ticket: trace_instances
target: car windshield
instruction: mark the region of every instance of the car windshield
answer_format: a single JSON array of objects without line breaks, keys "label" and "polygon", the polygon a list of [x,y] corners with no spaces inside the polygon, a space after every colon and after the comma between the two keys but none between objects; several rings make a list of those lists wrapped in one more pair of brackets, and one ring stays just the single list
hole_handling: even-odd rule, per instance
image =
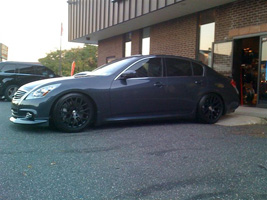
[{"label": "car windshield", "polygon": [[119,70],[125,68],[123,67],[127,66],[136,60],[136,57],[133,57],[129,58],[124,58],[117,60],[111,62],[103,65],[97,68],[92,71],[88,71],[79,73],[74,76],[86,76],[91,75],[104,76],[108,76],[114,73]]}]

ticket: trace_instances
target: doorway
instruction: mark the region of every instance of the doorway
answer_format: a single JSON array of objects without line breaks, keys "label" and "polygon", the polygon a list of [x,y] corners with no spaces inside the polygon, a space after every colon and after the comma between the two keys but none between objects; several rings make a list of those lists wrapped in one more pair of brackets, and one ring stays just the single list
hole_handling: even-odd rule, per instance
[{"label": "doorway", "polygon": [[234,40],[233,59],[233,78],[236,82],[240,97],[240,104],[243,105],[256,106],[258,102],[257,103],[258,95],[258,71],[259,61],[260,41],[260,37],[249,37],[251,38],[238,39]]}]

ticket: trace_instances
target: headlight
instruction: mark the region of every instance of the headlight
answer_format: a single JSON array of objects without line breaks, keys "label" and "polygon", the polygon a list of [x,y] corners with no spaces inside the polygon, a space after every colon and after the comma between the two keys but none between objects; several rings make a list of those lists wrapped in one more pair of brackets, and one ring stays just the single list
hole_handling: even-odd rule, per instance
[{"label": "headlight", "polygon": [[53,84],[55,85],[50,85],[39,88],[31,92],[26,98],[27,99],[31,99],[42,98],[44,97],[53,90],[60,86],[60,84]]}]

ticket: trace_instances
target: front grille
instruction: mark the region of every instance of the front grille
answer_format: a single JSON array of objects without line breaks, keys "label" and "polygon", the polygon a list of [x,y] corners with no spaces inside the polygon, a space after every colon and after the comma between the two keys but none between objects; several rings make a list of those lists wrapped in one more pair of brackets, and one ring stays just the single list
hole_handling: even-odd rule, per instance
[{"label": "front grille", "polygon": [[18,100],[19,99],[25,94],[26,94],[26,92],[21,90],[18,90],[14,95],[13,99],[14,99]]}]

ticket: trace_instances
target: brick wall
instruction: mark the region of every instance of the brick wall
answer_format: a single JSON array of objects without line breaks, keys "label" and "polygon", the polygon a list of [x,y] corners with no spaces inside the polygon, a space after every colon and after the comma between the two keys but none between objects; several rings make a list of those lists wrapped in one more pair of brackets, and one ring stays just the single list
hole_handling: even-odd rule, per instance
[{"label": "brick wall", "polygon": [[141,54],[142,44],[142,30],[135,30],[137,31],[133,31],[132,34],[132,55]]},{"label": "brick wall", "polygon": [[183,56],[193,58],[195,58],[196,47],[197,27],[197,14],[191,15],[176,19],[170,21],[155,25],[151,27],[150,36],[150,43],[151,41],[150,52],[152,54],[166,54]]},{"label": "brick wall", "polygon": [[[243,35],[260,32],[267,32],[267,0],[239,0],[229,4],[215,8],[215,41],[221,41],[228,39],[236,35]],[[192,58],[196,57],[197,40],[198,38],[197,31],[198,27],[197,22],[198,14],[191,14],[193,15],[186,16],[151,26],[150,33],[150,54],[163,54],[178,55]],[[123,57],[124,53],[124,42],[123,35],[115,37],[100,41],[99,40],[98,65],[106,64],[106,58],[112,56],[119,58]],[[141,53],[142,30],[136,30],[132,32],[132,55]]]},{"label": "brick wall", "polygon": [[215,33],[215,41],[221,41],[225,39],[231,39],[232,36],[239,35],[243,35],[250,34],[267,31],[267,27],[263,26],[267,23],[267,0],[239,0],[239,1],[216,8]]},{"label": "brick wall", "polygon": [[106,62],[107,57],[109,57],[122,58],[124,54],[124,39],[123,35],[119,35],[111,38],[100,41],[99,40],[98,47],[98,66],[105,64]]}]

